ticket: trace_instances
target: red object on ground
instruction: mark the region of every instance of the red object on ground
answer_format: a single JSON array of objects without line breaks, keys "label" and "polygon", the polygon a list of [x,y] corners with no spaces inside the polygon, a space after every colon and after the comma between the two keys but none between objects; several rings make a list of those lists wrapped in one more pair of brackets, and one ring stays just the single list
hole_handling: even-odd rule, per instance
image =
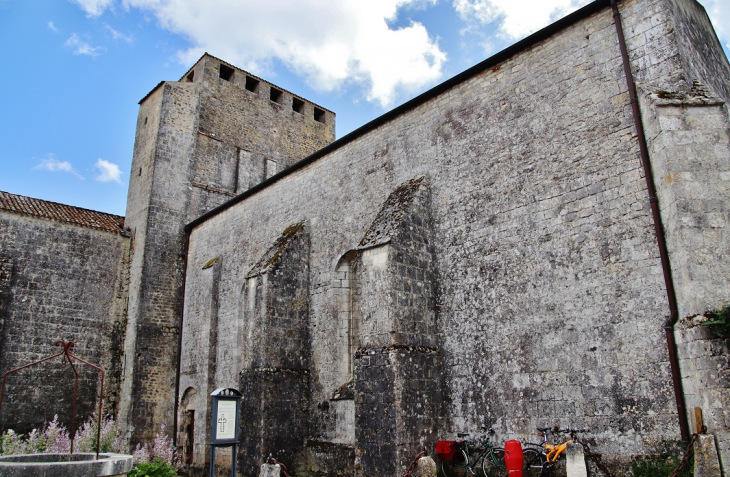
[{"label": "red object on ground", "polygon": [[522,477],[523,473],[524,457],[521,444],[518,440],[510,440],[505,443],[505,462],[509,477]]}]

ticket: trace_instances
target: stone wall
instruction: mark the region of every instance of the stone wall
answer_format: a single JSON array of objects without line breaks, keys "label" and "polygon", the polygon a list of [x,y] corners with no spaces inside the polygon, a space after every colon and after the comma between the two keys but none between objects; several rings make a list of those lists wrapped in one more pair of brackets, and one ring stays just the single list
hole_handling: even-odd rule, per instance
[{"label": "stone wall", "polygon": [[730,254],[730,236],[728,232],[730,221],[730,130],[727,106],[714,91],[696,81],[691,88],[671,91],[645,90],[642,112],[651,142],[652,168],[654,172],[671,265],[681,320],[675,335],[681,360],[680,367],[689,419],[695,406],[703,409],[709,433],[715,435],[723,462],[730,462],[730,421],[725,410],[729,401],[727,348],[692,318],[721,308],[730,301],[730,276],[727,272],[727,258]]},{"label": "stone wall", "polygon": [[675,332],[680,358],[680,366],[688,411],[691,415],[697,406],[701,409],[703,422],[707,429],[707,433],[714,437],[720,459],[726,470],[730,459],[730,410],[727,405],[730,399],[730,340],[716,337],[701,323],[706,319],[702,314],[682,319],[677,326]]},{"label": "stone wall", "polygon": [[[679,435],[663,325],[669,310],[611,10],[605,7],[555,29],[549,37],[531,40],[428,95],[405,106],[333,148],[197,225],[192,233],[186,284],[191,293],[206,282],[199,265],[216,256],[226,264],[220,275],[218,323],[229,331],[218,335],[217,356],[234,355],[247,320],[240,320],[245,273],[286,225],[306,219],[310,237],[308,298],[311,347],[311,436],[310,469],[321,469],[354,449],[356,471],[365,475],[392,475],[408,465],[404,456],[418,452],[417,445],[462,432],[478,433],[483,425],[497,428],[498,440],[531,436],[537,426],[587,427],[607,461],[627,462],[627,452],[654,453]],[[632,68],[645,93],[640,99],[659,191],[659,197],[682,314],[723,301],[729,277],[725,235],[727,189],[727,114],[721,99],[726,93],[694,91],[691,80],[730,84],[726,61],[712,70],[713,51],[697,52],[673,33],[686,30],[710,34],[709,24],[691,3],[643,0],[620,2]],[[419,177],[429,177],[428,213],[409,214],[410,222],[384,222],[381,216],[405,183]],[[235,360],[217,360],[215,381],[226,385],[243,369]],[[202,350],[192,342],[182,361],[192,363]],[[195,315],[185,313],[186,327],[204,333]],[[354,436],[350,433],[348,399],[354,399]],[[351,364],[352,338],[347,333],[357,333],[354,373]],[[428,413],[411,406],[415,402],[429,402]],[[248,334],[252,347],[266,343]],[[396,241],[388,230],[403,230]],[[433,279],[418,280],[419,270]],[[185,309],[198,306],[192,297]],[[430,261],[418,251],[430,250]],[[418,371],[429,376],[420,383]]]},{"label": "stone wall", "polygon": [[668,2],[668,6],[671,10],[674,28],[673,34],[679,48],[678,57],[682,64],[682,68],[685,72],[685,81],[690,84],[695,80],[709,86],[724,102],[730,101],[730,85],[724,79],[730,75],[730,68],[718,38],[711,26],[705,9],[698,3],[692,0],[676,0]]},{"label": "stone wall", "polygon": [[190,190],[188,185],[197,129],[198,93],[194,84],[163,83],[141,103],[132,167],[125,225],[132,233],[132,251],[130,272],[129,315],[125,345],[126,364],[119,420],[131,429],[133,441],[152,439],[161,424],[172,427],[176,379],[174,371],[177,366],[178,323],[182,297],[181,288],[184,260],[182,253],[185,241],[183,225],[187,218]]},{"label": "stone wall", "polygon": [[[114,414],[118,400],[120,349],[114,345],[123,339],[126,300],[116,292],[125,286],[121,282],[129,240],[120,234],[0,211],[0,309],[2,321],[2,340],[0,344],[0,374],[59,352],[64,348],[53,346],[57,340],[74,341],[73,354],[105,369],[107,376],[105,388],[107,412]],[[70,367],[57,358],[48,362],[11,375],[8,380],[0,424],[3,430],[11,428],[18,432],[26,432],[52,420],[55,414],[70,429],[74,376]],[[98,372],[76,362],[80,377],[77,419],[77,428],[96,408],[100,381]]]},{"label": "stone wall", "polygon": [[[190,293],[202,283],[200,265],[214,255],[229,264],[222,270],[218,321],[232,328],[244,326],[238,319],[246,271],[286,225],[306,219],[311,237],[309,295],[312,377],[313,438],[339,435],[338,420],[324,417],[348,373],[343,364],[341,263],[348,251],[356,249],[392,192],[408,180],[425,175],[430,179],[434,289],[434,311],[445,382],[440,422],[426,440],[452,436],[455,431],[477,433],[484,425],[496,428],[499,440],[532,435],[536,426],[556,425],[592,428],[591,436],[608,460],[626,458],[625,452],[653,452],[679,434],[663,326],[668,307],[611,8],[604,8],[566,24],[546,38],[525,41],[514,54],[500,56],[422,100],[417,100],[319,157],[198,225],[192,232],[186,283]],[[632,64],[637,79],[657,90],[674,88],[696,73],[681,59],[689,50],[679,48],[672,33],[682,19],[671,17],[666,1],[621,1],[620,5]],[[360,347],[370,340],[364,302],[389,288],[387,272],[368,292],[357,278]],[[376,352],[373,358],[384,371],[371,384],[391,396],[397,388],[397,367],[389,353]],[[403,308],[395,301],[371,309],[371,315],[390,323]],[[377,458],[377,448],[359,447],[367,427],[356,428],[355,443],[359,462]],[[218,361],[216,381],[224,385],[239,372],[234,361]],[[706,285],[721,288],[727,277],[727,255],[721,256],[719,276],[709,278]],[[218,335],[218,355],[236,347],[232,332]],[[396,402],[385,398],[376,405],[384,413],[398,413]],[[391,450],[383,464],[389,471],[404,464]],[[390,342],[388,328],[374,331],[378,346]],[[363,402],[355,417],[356,423],[376,408]],[[704,158],[697,155],[687,169],[705,170]],[[354,399],[365,398],[365,387],[355,387]],[[186,323],[197,321],[194,315],[185,315]],[[192,361],[196,348],[186,350]],[[388,475],[376,470],[365,475]],[[426,360],[416,366],[429,369]]]}]

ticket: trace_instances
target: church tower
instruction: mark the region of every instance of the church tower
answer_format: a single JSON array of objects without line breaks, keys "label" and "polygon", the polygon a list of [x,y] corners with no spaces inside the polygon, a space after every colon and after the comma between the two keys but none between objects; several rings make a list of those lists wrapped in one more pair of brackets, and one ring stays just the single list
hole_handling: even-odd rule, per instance
[{"label": "church tower", "polygon": [[179,81],[160,83],[140,101],[125,224],[132,235],[128,313],[124,350],[125,358],[119,418],[131,431],[133,441],[150,441],[163,423],[171,430],[173,425],[180,336],[179,323],[182,305],[186,242],[185,225],[327,145],[335,139],[335,114],[206,53]]}]

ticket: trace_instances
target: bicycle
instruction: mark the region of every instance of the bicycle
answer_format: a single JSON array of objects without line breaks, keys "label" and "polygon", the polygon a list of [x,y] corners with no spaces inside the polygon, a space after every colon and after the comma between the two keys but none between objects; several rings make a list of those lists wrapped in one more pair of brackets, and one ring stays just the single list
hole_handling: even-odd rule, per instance
[{"label": "bicycle", "polygon": [[[465,477],[476,475],[487,477],[501,477],[504,473],[505,468],[504,449],[493,445],[491,438],[495,431],[490,428],[482,427],[487,433],[477,439],[476,443],[465,440],[455,441],[437,441],[437,453],[440,459],[439,472],[439,477]],[[540,452],[536,449],[529,448],[524,450],[525,464],[523,468],[540,463]],[[468,433],[457,433],[457,437],[461,439],[468,437]],[[447,450],[447,452],[438,452],[441,450]],[[441,449],[438,448],[441,442]]]},{"label": "bicycle", "polygon": [[[589,432],[589,429],[559,429],[557,426],[552,428],[536,428],[541,433],[543,440],[541,443],[526,443],[527,445],[536,447],[529,447],[524,449],[539,452],[540,462],[536,462],[531,465],[528,473],[522,473],[526,477],[548,477],[558,464],[558,458],[566,451],[568,444],[576,442],[578,433]],[[554,435],[561,433],[566,433],[570,435],[570,438],[559,444],[549,444],[547,436],[548,430]]]}]

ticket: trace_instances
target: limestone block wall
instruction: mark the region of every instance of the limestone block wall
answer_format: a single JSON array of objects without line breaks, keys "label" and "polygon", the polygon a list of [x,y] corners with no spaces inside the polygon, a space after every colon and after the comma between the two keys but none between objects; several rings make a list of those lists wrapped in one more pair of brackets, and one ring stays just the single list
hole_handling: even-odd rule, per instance
[{"label": "limestone block wall", "polygon": [[[231,78],[221,79],[220,69],[228,64],[207,55],[204,59],[204,68],[200,80],[204,83],[199,133],[210,135],[235,152],[244,151],[276,162],[279,171],[332,142],[335,137],[335,114],[321,107],[241,70],[235,69]],[[246,87],[246,80],[258,81],[253,91]],[[273,99],[272,91],[282,93],[277,99]],[[322,111],[323,115],[315,118],[315,109]],[[295,108],[294,101],[302,102],[301,108]]]},{"label": "limestone block wall", "polygon": [[[342,331],[340,264],[347,251],[355,250],[393,190],[414,177],[429,176],[434,276],[437,280],[434,306],[437,337],[443,359],[443,420],[435,431],[433,440],[460,432],[478,433],[483,425],[496,428],[499,440],[532,435],[536,426],[588,427],[606,460],[626,459],[627,448],[649,454],[679,435],[663,326],[668,307],[611,10],[594,6],[546,37],[525,43],[440,89],[439,93],[414,101],[311,161],[201,223],[192,230],[186,284],[189,293],[204,282],[201,266],[213,256],[222,260],[218,324],[231,330],[240,325],[241,296],[248,271],[288,225],[305,219],[309,225],[309,332],[312,354],[310,383],[313,438],[337,435],[336,419],[326,419],[324,410],[343,383]],[[632,67],[638,80],[664,90],[686,81],[688,74],[673,35],[677,20],[665,0],[620,1]],[[218,360],[215,381],[222,384],[234,380],[241,368]],[[237,332],[219,333],[218,350],[235,348]],[[395,374],[380,373],[385,396],[395,387]],[[358,284],[358,305],[362,310],[365,289]],[[195,326],[196,316],[185,314],[185,326]],[[370,333],[361,320],[358,333],[361,339]],[[386,369],[390,355],[376,354]],[[398,412],[383,401],[383,412]],[[703,169],[703,157],[690,167]],[[196,347],[185,351],[192,358]]]},{"label": "limestone block wall", "polygon": [[12,265],[12,260],[10,257],[0,256],[0,333],[4,325],[4,321],[8,304],[10,287],[13,266]]},{"label": "limestone block wall", "polygon": [[679,316],[683,317],[717,309],[730,299],[730,274],[727,269],[730,253],[730,237],[728,231],[730,220],[730,198],[727,193],[730,188],[730,123],[725,103],[701,83],[695,83],[693,87],[682,91],[644,91],[643,119],[651,139],[652,166],[657,184],[657,194],[663,219],[679,308]]},{"label": "limestone block wall", "polygon": [[[76,345],[70,352],[103,368],[107,373],[105,388],[107,412],[113,413],[117,404],[119,362],[122,351],[117,347],[124,333],[124,299],[116,293],[124,286],[119,281],[129,240],[120,234],[0,211],[0,308],[2,323],[0,350],[1,374],[63,350],[53,344],[58,340],[74,341]],[[55,414],[70,429],[73,394],[73,371],[58,358],[49,362],[11,375],[8,379],[0,424],[3,430],[12,428],[17,432],[27,432],[53,419]],[[96,409],[100,382],[98,372],[83,365],[78,365],[80,378],[77,417],[77,427]]]},{"label": "limestone block wall", "polygon": [[725,79],[730,75],[730,69],[717,36],[711,27],[705,9],[696,2],[691,0],[673,0],[666,5],[671,9],[674,28],[673,34],[679,50],[679,56],[685,75],[685,81],[690,84],[694,81],[698,81],[708,86],[725,102],[730,101],[730,86]]},{"label": "limestone block wall", "polygon": [[132,441],[152,439],[162,423],[172,428],[176,379],[174,371],[177,366],[178,323],[182,297],[181,288],[184,259],[181,253],[185,242],[183,225],[188,216],[190,196],[188,185],[195,143],[198,103],[198,93],[194,85],[175,83],[163,83],[142,102],[139,115],[125,225],[132,233],[132,252],[130,272],[129,315],[125,345],[126,364],[120,420],[132,430]]},{"label": "limestone block wall", "polygon": [[355,400],[355,441],[358,473],[362,475],[395,475],[400,468],[408,466],[413,456],[412,450],[427,447],[434,439],[435,430],[444,426],[443,361],[437,338],[436,307],[436,274],[434,265],[433,230],[429,182],[424,176],[402,183],[391,193],[360,243],[359,259],[355,267],[358,317],[354,396]]},{"label": "limestone block wall", "polygon": [[730,238],[727,231],[730,220],[730,126],[726,104],[707,86],[697,82],[690,88],[670,91],[646,89],[643,94],[642,113],[651,141],[652,168],[654,173],[678,303],[680,322],[675,333],[681,359],[680,366],[689,414],[694,407],[701,407],[706,414],[708,432],[716,436],[723,462],[729,462],[730,423],[724,413],[728,397],[727,382],[728,367],[726,350],[719,339],[715,339],[692,318],[720,308],[730,301]]},{"label": "limestone block wall", "polygon": [[701,408],[704,424],[707,428],[707,433],[714,436],[719,456],[724,470],[728,468],[730,460],[730,411],[727,404],[730,399],[730,340],[716,337],[705,327],[701,326],[704,316],[699,315],[682,319],[674,331],[680,355],[680,366],[688,411],[691,413],[695,407]]},{"label": "limestone block wall", "polygon": [[303,443],[309,435],[310,381],[309,308],[306,294],[309,287],[309,236],[304,224],[300,222],[291,225],[284,230],[281,236],[253,267],[247,277],[247,293],[244,302],[241,331],[246,337],[244,344],[236,350],[243,355],[243,365],[238,386],[247,397],[242,403],[241,442],[239,458],[243,469],[254,469],[272,452],[291,469],[304,467]]}]

